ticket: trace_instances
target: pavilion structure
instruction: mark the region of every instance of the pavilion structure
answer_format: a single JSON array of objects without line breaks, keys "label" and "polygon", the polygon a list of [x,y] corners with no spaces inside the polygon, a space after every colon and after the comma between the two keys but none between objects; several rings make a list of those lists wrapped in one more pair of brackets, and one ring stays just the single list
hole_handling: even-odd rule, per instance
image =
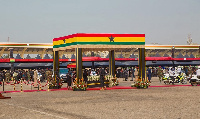
[{"label": "pavilion structure", "polygon": [[64,51],[68,50],[77,52],[76,53],[76,73],[77,79],[81,79],[83,75],[82,70],[82,52],[85,51],[109,51],[109,74],[115,76],[115,51],[121,51],[129,49],[138,48],[139,50],[139,77],[142,79],[146,78],[145,77],[145,34],[111,34],[113,33],[105,34],[98,33],[93,34],[89,33],[76,33],[78,34],[74,34],[53,39],[53,57],[54,57],[53,61],[54,65],[53,64],[54,70],[54,76],[58,75],[59,70],[59,51]]}]

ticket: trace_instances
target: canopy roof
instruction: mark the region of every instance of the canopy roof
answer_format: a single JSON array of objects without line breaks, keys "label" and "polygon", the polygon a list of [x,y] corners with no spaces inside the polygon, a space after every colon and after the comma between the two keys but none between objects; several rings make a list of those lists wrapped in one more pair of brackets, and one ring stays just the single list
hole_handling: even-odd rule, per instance
[{"label": "canopy roof", "polygon": [[56,38],[53,39],[53,50],[56,51],[62,50],[79,48],[83,48],[83,50],[94,50],[92,51],[99,50],[114,50],[118,49],[137,48],[145,48],[145,34],[105,34],[96,34],[80,33],[76,33],[78,34],[74,34],[62,37]]}]

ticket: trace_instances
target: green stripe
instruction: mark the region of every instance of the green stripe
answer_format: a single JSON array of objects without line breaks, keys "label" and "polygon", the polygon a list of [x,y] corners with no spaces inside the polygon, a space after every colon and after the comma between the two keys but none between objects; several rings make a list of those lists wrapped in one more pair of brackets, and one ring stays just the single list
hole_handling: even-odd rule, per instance
[{"label": "green stripe", "polygon": [[145,42],[72,42],[74,43],[70,43],[58,45],[54,45],[53,48],[57,48],[69,46],[74,45],[145,45]]}]

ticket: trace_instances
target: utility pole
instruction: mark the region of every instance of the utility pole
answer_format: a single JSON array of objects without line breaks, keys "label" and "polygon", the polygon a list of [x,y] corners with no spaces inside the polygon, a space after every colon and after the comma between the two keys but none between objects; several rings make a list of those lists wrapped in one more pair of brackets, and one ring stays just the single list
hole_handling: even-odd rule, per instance
[{"label": "utility pole", "polygon": [[9,38],[8,36],[7,42],[9,42]]}]

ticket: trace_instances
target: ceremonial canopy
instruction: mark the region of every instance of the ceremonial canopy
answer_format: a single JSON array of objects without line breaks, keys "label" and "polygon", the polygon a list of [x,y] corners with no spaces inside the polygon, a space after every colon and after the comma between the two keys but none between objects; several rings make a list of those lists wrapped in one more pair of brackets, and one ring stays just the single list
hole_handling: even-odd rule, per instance
[{"label": "ceremonial canopy", "polygon": [[115,56],[114,52],[117,50],[122,50],[126,49],[139,48],[139,63],[140,73],[143,78],[144,78],[145,70],[145,34],[111,34],[113,33],[105,34],[101,33],[99,34],[95,33],[91,34],[87,33],[76,33],[78,34],[74,34],[53,39],[54,62],[54,72],[58,72],[57,69],[59,69],[59,54],[58,52],[62,50],[75,50],[76,52],[76,71],[77,77],[78,79],[82,78],[82,51],[109,51],[109,71],[110,75],[115,75]]}]

